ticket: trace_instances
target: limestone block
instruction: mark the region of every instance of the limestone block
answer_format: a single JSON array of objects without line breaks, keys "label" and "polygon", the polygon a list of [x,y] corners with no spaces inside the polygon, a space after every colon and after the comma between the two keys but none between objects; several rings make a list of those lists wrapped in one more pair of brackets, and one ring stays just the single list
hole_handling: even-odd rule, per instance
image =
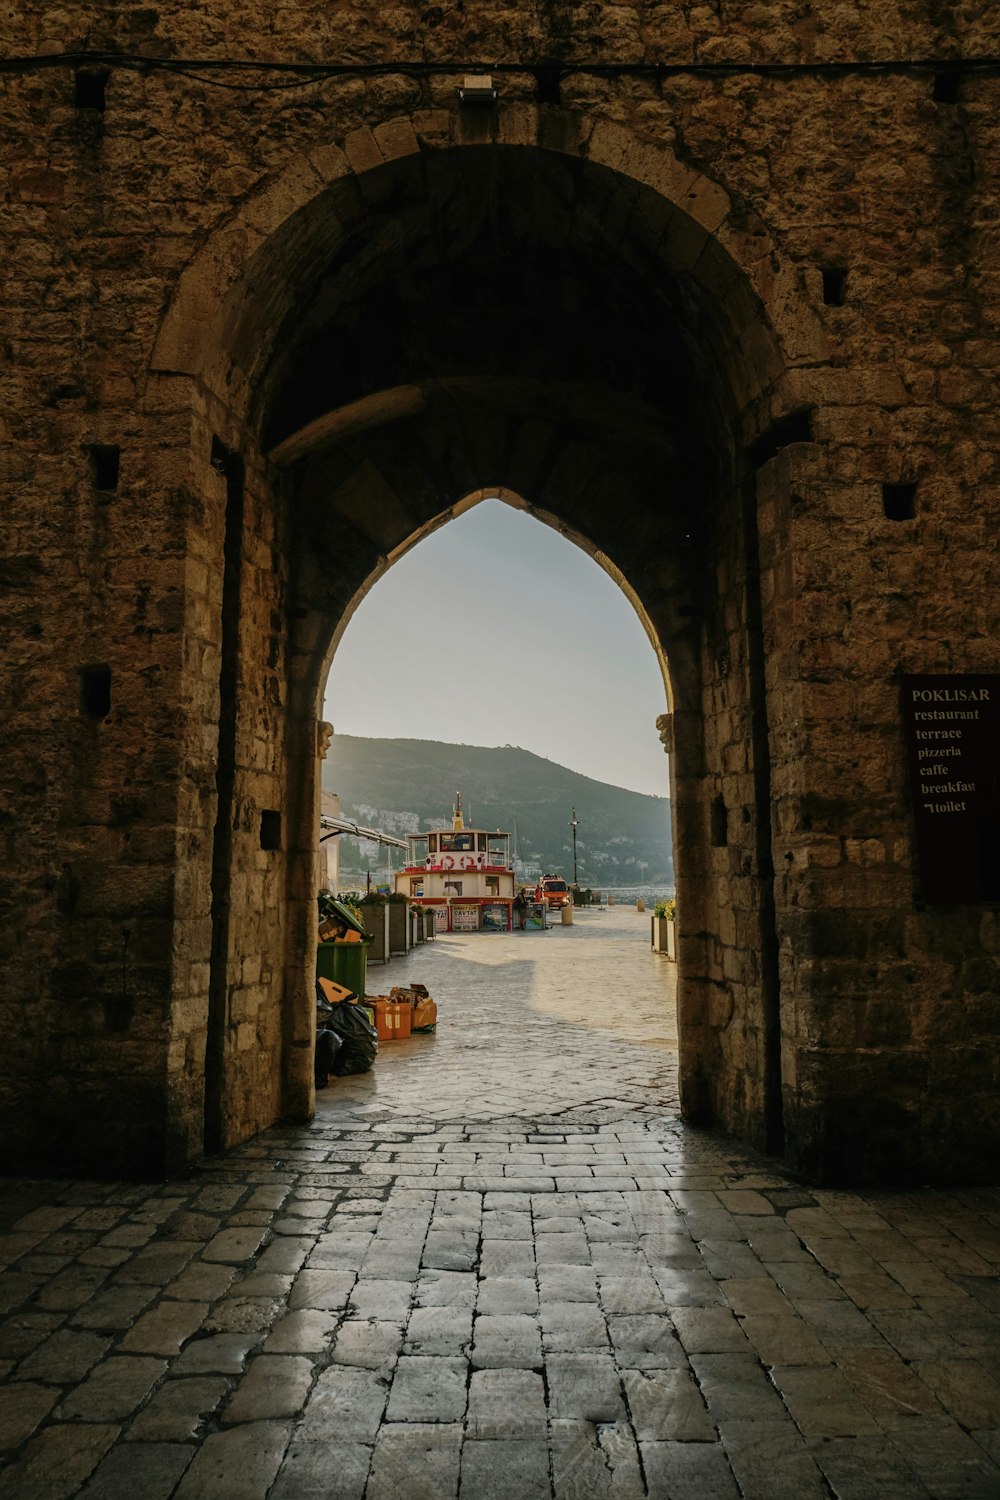
[{"label": "limestone block", "polygon": [[455,119],[453,111],[444,109],[416,109],[412,116],[412,127],[420,144],[440,148],[452,144]]},{"label": "limestone block", "polygon": [[401,119],[388,121],[374,129],[373,136],[379,150],[386,161],[392,161],[404,156],[419,154],[420,144],[415,133],[413,126],[409,120]]},{"label": "limestone block", "polygon": [[361,174],[383,165],[385,160],[373,133],[366,126],[351,132],[344,141],[344,151],[352,171],[356,174]]},{"label": "limestone block", "polygon": [[343,154],[335,150],[333,156],[321,157],[323,172],[316,159],[322,146],[283,169],[277,177],[265,184],[256,184],[240,211],[239,221],[264,239],[319,193],[327,182],[341,173],[335,170]]}]

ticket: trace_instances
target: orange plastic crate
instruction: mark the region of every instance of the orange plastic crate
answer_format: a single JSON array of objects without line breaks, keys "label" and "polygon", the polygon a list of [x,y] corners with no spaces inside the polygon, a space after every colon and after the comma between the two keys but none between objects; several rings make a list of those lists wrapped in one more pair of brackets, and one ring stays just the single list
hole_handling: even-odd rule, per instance
[{"label": "orange plastic crate", "polygon": [[408,1002],[399,1002],[390,1000],[376,999],[374,1003],[376,1027],[379,1041],[390,1041],[408,1038],[411,1034],[412,1005]]}]

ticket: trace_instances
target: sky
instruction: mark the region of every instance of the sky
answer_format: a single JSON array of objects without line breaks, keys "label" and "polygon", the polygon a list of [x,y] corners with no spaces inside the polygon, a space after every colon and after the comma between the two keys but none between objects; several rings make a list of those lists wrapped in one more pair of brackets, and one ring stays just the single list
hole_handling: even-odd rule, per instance
[{"label": "sky", "polygon": [[327,683],[325,715],[337,732],[356,736],[429,739],[483,746],[516,745],[599,781],[639,792],[667,796],[669,767],[654,722],[666,709],[665,689],[654,651],[631,604],[617,585],[583,550],[531,516],[490,498],[444,525],[400,558],[361,601],[337,649]]}]

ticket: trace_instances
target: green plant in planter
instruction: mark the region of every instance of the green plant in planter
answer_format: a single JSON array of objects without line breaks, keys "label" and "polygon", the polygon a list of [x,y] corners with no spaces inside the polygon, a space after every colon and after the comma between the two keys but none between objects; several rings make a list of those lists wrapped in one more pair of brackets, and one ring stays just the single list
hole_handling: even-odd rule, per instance
[{"label": "green plant in planter", "polygon": [[342,906],[347,906],[353,914],[357,916],[357,901],[354,892],[343,895],[334,896],[332,892],[325,890],[318,893],[318,913],[320,922],[331,919],[340,921],[341,913],[337,908],[338,903]]},{"label": "green plant in planter", "polygon": [[654,908],[654,916],[658,918],[664,918],[671,921],[676,920],[676,898],[665,898],[656,902]]},{"label": "green plant in planter", "polygon": [[[361,906],[363,899],[362,893],[355,891],[340,893],[337,899],[349,909],[352,914],[359,922],[363,922]],[[322,896],[321,899],[321,916],[322,914]]]}]

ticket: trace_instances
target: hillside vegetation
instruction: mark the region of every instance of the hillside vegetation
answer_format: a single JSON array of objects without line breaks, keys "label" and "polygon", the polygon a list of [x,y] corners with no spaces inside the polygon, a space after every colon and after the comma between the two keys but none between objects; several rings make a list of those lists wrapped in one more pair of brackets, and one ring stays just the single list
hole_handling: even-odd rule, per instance
[{"label": "hillside vegetation", "polygon": [[[518,869],[530,876],[547,869],[572,879],[571,810],[578,816],[577,867],[581,886],[673,882],[669,799],[634,792],[593,780],[523,749],[508,746],[492,748],[411,739],[379,739],[336,734],[323,769],[323,789],[339,794],[343,816],[397,835],[448,824],[456,791],[462,794],[466,825],[517,832]],[[341,875],[359,872],[383,862],[374,845],[346,837],[341,838]]]}]

